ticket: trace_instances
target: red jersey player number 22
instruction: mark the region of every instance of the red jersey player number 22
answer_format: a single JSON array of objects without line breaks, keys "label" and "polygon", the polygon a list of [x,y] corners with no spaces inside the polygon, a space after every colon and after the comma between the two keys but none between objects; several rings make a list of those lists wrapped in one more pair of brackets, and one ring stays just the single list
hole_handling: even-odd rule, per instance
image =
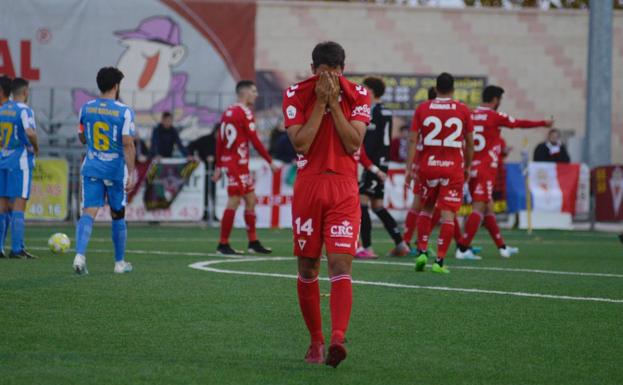
[{"label": "red jersey player number 22", "polygon": [[413,122],[412,130],[418,133],[422,146],[418,156],[418,178],[422,188],[422,197],[425,202],[437,201],[437,209],[457,212],[461,205],[465,170],[464,150],[465,136],[473,131],[471,112],[467,106],[460,102],[447,98],[439,98],[422,103],[416,110]]},{"label": "red jersey player number 22", "polygon": [[[297,165],[298,171],[293,193],[292,211],[294,239],[294,254],[303,257],[317,258],[321,254],[323,242],[328,254],[355,254],[360,221],[357,173],[357,153],[348,153],[338,134],[332,114],[326,110],[323,116],[318,130],[306,154],[298,154]],[[286,128],[298,125],[304,125],[310,119],[316,100],[315,87],[319,77],[315,76],[289,87],[285,92],[283,100],[283,114]],[[340,75],[340,108],[349,122],[358,121],[367,125],[370,120],[370,96],[365,88],[350,82]]]}]

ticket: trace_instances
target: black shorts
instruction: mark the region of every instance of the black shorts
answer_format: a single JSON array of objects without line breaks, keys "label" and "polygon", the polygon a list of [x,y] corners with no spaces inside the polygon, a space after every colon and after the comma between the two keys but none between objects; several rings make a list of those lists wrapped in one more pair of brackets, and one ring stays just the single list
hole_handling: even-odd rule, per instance
[{"label": "black shorts", "polygon": [[359,194],[368,196],[372,199],[384,199],[384,191],[385,189],[384,182],[380,179],[373,173],[367,170],[362,173],[360,184],[359,182]]}]

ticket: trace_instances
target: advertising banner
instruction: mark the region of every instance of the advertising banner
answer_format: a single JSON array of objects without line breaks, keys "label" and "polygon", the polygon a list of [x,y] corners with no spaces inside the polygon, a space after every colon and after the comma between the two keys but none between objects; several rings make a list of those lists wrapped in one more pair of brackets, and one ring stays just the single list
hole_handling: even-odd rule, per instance
[{"label": "advertising banner", "polygon": [[68,215],[69,173],[69,167],[68,162],[64,159],[53,159],[43,158],[36,160],[36,164],[33,171],[30,198],[27,203],[25,215],[26,219],[31,220],[41,220],[62,221],[66,219]]},{"label": "advertising banner", "polygon": [[623,221],[623,165],[606,166],[598,167],[592,170],[592,178],[593,184],[592,188],[595,196],[595,221]]}]

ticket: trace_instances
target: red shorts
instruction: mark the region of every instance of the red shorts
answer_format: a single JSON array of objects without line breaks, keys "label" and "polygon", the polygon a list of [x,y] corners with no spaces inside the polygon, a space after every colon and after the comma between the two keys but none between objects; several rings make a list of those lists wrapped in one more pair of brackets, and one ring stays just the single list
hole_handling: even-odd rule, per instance
[{"label": "red shorts", "polygon": [[419,182],[422,186],[421,195],[421,199],[424,205],[429,205],[434,203],[437,209],[458,212],[462,204],[464,178],[462,174],[454,174],[440,175],[434,172],[419,172]]},{"label": "red shorts", "polygon": [[421,195],[423,187],[418,177],[418,180],[414,182],[413,189],[413,194],[416,195]]},{"label": "red shorts", "polygon": [[254,191],[254,182],[252,177],[248,170],[242,172],[228,173],[228,196],[243,196],[249,193]]},{"label": "red shorts", "polygon": [[476,168],[471,171],[470,179],[468,183],[471,196],[473,202],[484,202],[486,203],[492,201],[492,196],[496,178],[496,170],[487,170]]},{"label": "red shorts", "polygon": [[292,203],[292,221],[294,240],[294,255],[302,257],[317,258],[321,256],[323,243],[328,254],[348,254],[354,256],[356,252],[361,218],[358,185],[356,178],[347,177],[333,174],[323,174],[316,176],[300,177],[295,181]]}]

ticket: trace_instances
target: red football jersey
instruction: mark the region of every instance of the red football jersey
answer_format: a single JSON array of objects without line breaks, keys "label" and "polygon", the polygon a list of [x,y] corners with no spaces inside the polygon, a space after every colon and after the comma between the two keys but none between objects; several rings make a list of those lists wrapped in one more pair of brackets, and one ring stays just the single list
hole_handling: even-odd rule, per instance
[{"label": "red football jersey", "polygon": [[248,169],[249,157],[249,141],[251,141],[258,152],[266,161],[270,163],[272,159],[257,136],[255,120],[253,113],[250,109],[242,104],[237,103],[229,107],[223,114],[219,131],[217,135],[216,156],[216,166],[227,168],[229,173],[243,172]]},{"label": "red football jersey", "polygon": [[[337,132],[330,112],[327,110],[323,117],[318,131],[306,155],[299,154],[297,164],[299,177],[315,175],[329,172],[357,178],[357,169],[358,153],[350,155],[346,152]],[[283,111],[285,127],[305,124],[311,115],[316,98],[315,91],[315,85],[318,77],[314,76],[290,87],[286,90],[283,99]],[[360,121],[366,124],[370,123],[370,95],[365,88],[349,81],[344,77],[340,75],[341,97],[340,105],[348,121]]]},{"label": "red football jersey", "polygon": [[466,134],[473,132],[471,117],[471,112],[467,106],[458,101],[447,98],[438,98],[433,100],[426,101],[419,105],[415,112],[412,124],[412,130],[419,133],[418,140],[421,145],[421,151],[417,151],[416,158],[419,163],[418,168],[421,172],[438,172],[442,175],[455,174],[462,174],[464,167],[464,156],[463,151]]},{"label": "red football jersey", "polygon": [[522,120],[516,119],[506,114],[498,112],[490,108],[481,106],[472,111],[472,119],[474,130],[474,156],[473,167],[485,167],[493,169],[497,169],[501,152],[501,127],[514,128],[531,128],[544,126],[547,122],[543,121]]}]

